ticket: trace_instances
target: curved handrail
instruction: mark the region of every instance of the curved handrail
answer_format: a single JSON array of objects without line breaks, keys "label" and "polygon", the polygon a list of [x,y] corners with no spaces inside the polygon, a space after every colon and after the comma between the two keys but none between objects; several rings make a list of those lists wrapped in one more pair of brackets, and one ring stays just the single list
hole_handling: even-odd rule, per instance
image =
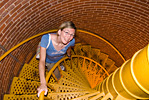
[{"label": "curved handrail", "polygon": [[[46,76],[46,80],[47,84],[50,77],[53,72],[58,66],[60,63],[67,59],[69,59],[69,57],[64,57],[58,61],[52,68],[48,73]],[[97,62],[92,59],[90,59],[90,58],[78,55],[72,55],[71,58],[77,58],[75,57],[82,58],[89,60],[94,63],[95,63],[103,69],[107,75],[108,77],[109,75],[109,74],[104,67]],[[45,91],[41,92],[40,97],[39,95],[39,100],[43,100],[44,98],[44,92]]]},{"label": "curved handrail", "polygon": [[[46,77],[46,82],[48,82],[49,78],[50,77],[52,73],[59,64],[66,59],[68,59],[68,57],[63,57],[65,58],[60,59],[52,68],[49,72]],[[102,65],[101,65],[92,59],[90,59],[90,58],[78,55],[72,55],[72,57],[81,57],[91,61],[95,63],[97,63],[97,65],[98,65],[105,71],[108,76],[109,76],[109,74]]]},{"label": "curved handrail", "polygon": [[[5,57],[14,50],[23,44],[29,41],[30,40],[42,35],[47,34],[45,33],[55,32],[58,30],[56,29],[52,29],[54,30],[50,30],[45,32],[40,33],[29,38],[21,42],[6,52],[0,57],[0,62],[3,58],[4,60],[4,56]],[[125,59],[122,55],[112,44],[101,37],[90,32],[79,29],[77,31],[86,33],[90,35],[94,36],[102,40],[112,47],[118,54],[119,55],[121,55],[119,56],[123,59],[124,63],[126,60]]]},{"label": "curved handrail", "polygon": [[82,30],[78,30],[78,31],[89,34],[90,35],[94,36],[102,40],[112,47],[120,56],[123,60],[125,63],[126,60],[125,59],[119,51],[109,42],[103,38],[97,35],[87,31]]},{"label": "curved handrail", "polygon": [[43,91],[40,93],[39,100],[44,100],[44,93],[46,92]]},{"label": "curved handrail", "polygon": [[5,57],[14,50],[23,44],[29,41],[30,40],[42,35],[48,33],[58,31],[56,29],[52,29],[54,30],[50,30],[45,32],[40,33],[29,38],[23,41],[16,45],[12,48],[10,49],[6,52],[0,57],[0,62],[3,58],[4,60],[4,56]]}]

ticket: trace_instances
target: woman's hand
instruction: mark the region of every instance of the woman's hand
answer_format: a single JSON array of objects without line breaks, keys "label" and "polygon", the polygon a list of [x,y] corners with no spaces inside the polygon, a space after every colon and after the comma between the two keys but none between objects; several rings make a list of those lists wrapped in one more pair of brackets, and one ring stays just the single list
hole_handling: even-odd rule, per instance
[{"label": "woman's hand", "polygon": [[44,95],[47,95],[48,89],[47,90],[47,85],[46,84],[42,84],[37,88],[38,92],[37,96],[39,97],[41,92],[44,91],[45,91]]}]

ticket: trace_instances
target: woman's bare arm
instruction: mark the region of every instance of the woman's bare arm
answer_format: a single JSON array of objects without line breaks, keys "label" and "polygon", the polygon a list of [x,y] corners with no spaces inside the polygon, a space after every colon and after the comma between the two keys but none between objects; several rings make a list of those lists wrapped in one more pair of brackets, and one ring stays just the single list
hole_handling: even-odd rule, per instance
[{"label": "woman's bare arm", "polygon": [[37,90],[38,90],[38,97],[42,91],[45,91],[45,96],[47,93],[47,86],[45,76],[45,66],[46,52],[46,48],[40,47],[40,55],[39,66],[39,70],[40,82],[41,84]]}]

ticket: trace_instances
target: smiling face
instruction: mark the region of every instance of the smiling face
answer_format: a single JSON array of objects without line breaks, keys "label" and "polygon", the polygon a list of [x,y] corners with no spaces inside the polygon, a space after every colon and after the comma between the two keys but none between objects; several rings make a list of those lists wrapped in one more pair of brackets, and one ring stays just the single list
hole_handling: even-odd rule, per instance
[{"label": "smiling face", "polygon": [[64,44],[68,44],[73,38],[75,34],[75,29],[71,28],[64,28],[63,30],[59,30],[59,34],[62,42]]}]

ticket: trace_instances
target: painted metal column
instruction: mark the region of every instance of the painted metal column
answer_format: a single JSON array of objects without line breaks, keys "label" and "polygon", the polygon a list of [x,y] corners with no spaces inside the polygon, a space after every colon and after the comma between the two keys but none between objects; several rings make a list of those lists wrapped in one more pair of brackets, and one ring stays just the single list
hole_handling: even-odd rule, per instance
[{"label": "painted metal column", "polygon": [[121,100],[132,99],[130,100],[137,99],[149,99],[149,43],[146,47],[140,50],[134,54],[132,58],[123,63],[123,65],[114,72],[102,82],[99,84],[101,84],[99,87],[101,93],[104,92],[104,95],[102,100],[107,99],[107,97],[116,100]]}]

